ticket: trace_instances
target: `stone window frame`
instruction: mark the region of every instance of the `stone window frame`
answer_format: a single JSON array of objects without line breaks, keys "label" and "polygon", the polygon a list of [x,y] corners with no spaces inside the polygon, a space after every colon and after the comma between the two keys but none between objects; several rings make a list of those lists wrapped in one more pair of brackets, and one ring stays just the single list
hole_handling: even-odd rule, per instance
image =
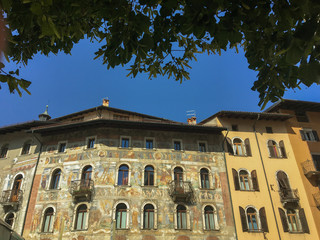
[{"label": "stone window frame", "polygon": [[[43,208],[41,215],[41,219],[40,224],[39,233],[44,234],[52,234],[54,231],[54,226],[56,215],[56,206],[55,206],[51,204],[47,205],[45,205],[47,206]],[[45,221],[44,217],[45,213],[48,208],[53,208],[53,216],[52,223],[53,221],[51,228],[49,229],[51,230],[47,232],[43,232],[44,224],[44,219]]]},{"label": "stone window frame", "polygon": [[[142,177],[141,182],[141,186],[150,187],[155,187],[159,186],[157,184],[157,173],[156,168],[154,164],[144,164],[143,166]],[[154,169],[154,184],[152,185],[144,185],[145,167],[146,168],[148,166],[152,166]],[[129,170],[130,172],[130,169]]]},{"label": "stone window frame", "polygon": [[[115,186],[124,187],[131,187],[131,176],[132,168],[131,164],[130,164],[127,162],[121,162],[117,164],[115,174],[116,174],[115,179]],[[122,166],[123,165],[127,165],[129,169],[128,172],[128,184],[126,185],[118,185],[119,170],[120,166]]]},{"label": "stone window frame", "polygon": [[[97,135],[93,135],[95,136],[90,136],[86,137],[85,142],[84,150],[98,149],[97,148]],[[94,146],[92,148],[88,148],[88,144],[90,139],[94,139]]]},{"label": "stone window frame", "polygon": [[[245,211],[245,215],[247,224],[248,232],[260,232],[262,231],[262,227],[260,217],[259,211],[256,207],[252,205],[248,205],[247,207],[246,205]],[[257,230],[251,229],[249,229],[249,227],[248,216],[247,211],[249,208],[253,208],[255,210],[257,223],[258,227],[258,229]]]},{"label": "stone window frame", "polygon": [[[174,138],[173,140],[172,138],[172,151],[179,151],[177,152],[182,151],[183,153],[184,149],[183,143],[182,139],[178,139]],[[174,147],[174,143],[175,141],[180,142],[180,150],[175,150]]]},{"label": "stone window frame", "polygon": [[[30,155],[32,151],[32,143],[33,143],[32,139],[29,139],[25,141],[24,142],[21,149],[19,156],[21,156]],[[24,148],[26,144],[30,144],[29,148],[27,153],[23,153]]]},{"label": "stone window frame", "polygon": [[[132,149],[132,137],[130,136],[122,135],[120,136],[119,147],[117,148],[122,149]],[[122,147],[122,140],[123,138],[127,138],[129,139],[129,143],[128,147]]]},{"label": "stone window frame", "polygon": [[[144,202],[141,206],[141,216],[140,220],[141,218],[140,228],[143,230],[156,230],[158,227],[158,213],[157,204],[151,201],[148,201]],[[151,229],[144,229],[144,207],[148,204],[149,204],[153,205],[154,209],[154,227]]]},{"label": "stone window frame", "polygon": [[[63,172],[63,167],[61,166],[57,166],[51,169],[48,181],[46,188],[46,190],[53,191],[57,190],[61,190],[61,183]],[[53,173],[58,169],[60,169],[61,172],[59,181],[58,186],[56,189],[51,189],[51,183],[53,175]]]},{"label": "stone window frame", "polygon": [[[287,158],[287,155],[284,142],[283,140],[275,141],[277,140],[273,139],[269,138],[271,139],[267,139],[266,143],[268,151],[269,157],[270,158],[278,158],[276,159],[283,158]],[[271,151],[270,153],[270,149],[269,146],[270,148],[269,142],[272,141],[276,143],[274,144],[277,144],[272,146],[276,146],[277,150],[278,156],[272,156]],[[282,147],[281,146],[281,141],[282,143]],[[283,150],[282,148],[283,147]]]},{"label": "stone window frame", "polygon": [[[214,185],[213,184],[213,174],[210,168],[211,167],[204,166],[202,167],[200,167],[198,173],[199,179],[198,177],[199,181],[198,179],[199,183],[199,189],[202,190],[211,190],[215,189]],[[209,186],[209,188],[202,188],[201,181],[201,170],[204,169],[208,170]]]},{"label": "stone window frame", "polygon": [[[220,229],[218,218],[218,214],[217,207],[210,203],[203,203],[201,210],[202,210],[202,214],[203,228],[204,231],[219,231]],[[214,219],[214,229],[206,229],[205,222],[205,207],[206,207],[209,206],[213,208],[214,212],[213,211]]]},{"label": "stone window frame", "polygon": [[[73,215],[71,230],[72,231],[80,232],[83,231],[88,231],[89,226],[88,222],[89,224],[89,219],[90,213],[91,203],[85,202],[80,202],[78,203],[74,206]],[[77,218],[77,212],[78,208],[82,205],[86,205],[87,207],[87,217],[85,225],[85,228],[83,229],[79,229],[81,230],[76,229],[75,226]]]},{"label": "stone window frame", "polygon": [[[232,155],[237,156],[247,156],[247,154],[245,142],[241,137],[233,137],[232,140],[232,146],[233,152],[234,154]],[[243,153],[242,155],[236,154],[236,148],[234,143],[234,139],[235,140],[238,139],[241,141],[241,146]]]},{"label": "stone window frame", "polygon": [[[130,229],[130,220],[131,216],[130,212],[131,212],[130,206],[126,200],[119,200],[115,202],[113,207],[112,209],[113,213],[112,214],[113,224],[115,224],[114,228],[117,230],[126,230]],[[116,212],[117,206],[120,204],[125,204],[127,208],[126,221],[126,228],[122,228],[118,229],[116,227]]]},{"label": "stone window frame", "polygon": [[[57,151],[55,152],[62,154],[62,153],[66,153],[67,152],[68,142],[69,141],[65,140],[63,141],[59,141],[57,145]],[[61,144],[62,144],[65,143],[66,144],[65,149],[63,152],[60,152],[59,149]]]},{"label": "stone window frame", "polygon": [[[143,147],[144,145],[143,149],[150,150],[157,150],[156,145],[155,137],[144,137],[144,143]],[[151,149],[146,148],[146,141],[148,140],[152,140],[153,142],[153,148]]]},{"label": "stone window frame", "polygon": [[[196,150],[200,153],[208,153],[209,152],[208,149],[208,145],[207,141],[203,140],[198,140],[197,143],[198,149]],[[204,143],[205,145],[205,151],[204,152],[200,151],[199,150],[200,143]]]},{"label": "stone window frame", "polygon": [[9,143],[6,143],[2,144],[2,145],[0,149],[0,155],[4,149],[6,149],[6,153],[5,156],[1,157],[0,158],[1,159],[6,159],[8,157],[9,149]]},{"label": "stone window frame", "polygon": [[177,165],[173,165],[171,168],[171,173],[172,181],[174,181],[174,170],[177,166],[178,167],[182,168],[183,172],[183,179],[181,180],[186,181],[186,171],[185,167],[179,164],[175,164]]},{"label": "stone window frame", "polygon": [[[11,226],[11,227],[13,230],[16,222],[16,218],[17,216],[16,212],[15,212],[11,210],[12,211],[10,211],[6,213],[5,214],[3,218],[3,219],[6,223],[5,219],[6,221],[6,217],[10,214],[13,214],[14,218],[13,216],[13,222]],[[7,224],[9,225],[8,222]]]},{"label": "stone window frame", "polygon": [[[175,204],[174,205],[174,229],[179,231],[182,230],[180,231],[188,230],[192,230],[191,227],[190,210],[189,206],[185,204],[181,203],[177,203]],[[177,224],[178,219],[177,212],[177,208],[180,204],[181,205],[185,207],[186,209],[186,222],[187,220],[186,225],[187,225],[186,229],[179,229],[178,226],[178,222]]]},{"label": "stone window frame", "polygon": [[23,172],[20,172],[16,173],[12,179],[12,182],[10,184],[10,188],[6,190],[12,190],[13,188],[14,183],[16,178],[18,175],[22,175],[22,178],[20,186],[20,190],[24,190],[25,174]]},{"label": "stone window frame", "polygon": [[[244,168],[240,168],[236,171],[238,172],[238,177],[240,189],[240,191],[254,191],[253,186],[252,180],[251,173],[248,169]],[[248,177],[249,189],[241,189],[241,184],[240,171],[246,171],[248,175]]]}]

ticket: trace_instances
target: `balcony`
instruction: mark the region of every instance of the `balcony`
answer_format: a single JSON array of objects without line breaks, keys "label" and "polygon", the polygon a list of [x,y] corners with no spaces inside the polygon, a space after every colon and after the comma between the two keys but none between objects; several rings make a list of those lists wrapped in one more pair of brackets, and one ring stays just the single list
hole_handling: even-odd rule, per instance
[{"label": "balcony", "polygon": [[69,191],[72,196],[74,201],[76,202],[87,201],[89,202],[93,199],[92,198],[94,191],[94,181],[92,180],[74,180],[76,181],[72,181],[70,186]]},{"label": "balcony", "polygon": [[193,203],[194,203],[195,200],[194,191],[190,181],[171,181],[169,184],[169,194],[173,200],[174,202]]},{"label": "balcony", "polygon": [[305,176],[310,179],[310,178],[315,177],[318,179],[320,179],[320,173],[319,169],[316,168],[313,161],[312,160],[308,160],[306,161],[301,164],[304,172]]},{"label": "balcony", "polygon": [[279,191],[279,193],[281,201],[285,208],[296,207],[297,207],[298,204],[300,199],[298,194],[298,190],[296,189],[283,189]]},{"label": "balcony", "polygon": [[22,190],[5,190],[4,192],[3,190],[0,201],[4,208],[18,210],[19,206],[21,205],[23,193]]},{"label": "balcony", "polygon": [[316,206],[320,211],[320,192],[313,194],[314,199],[316,204]]}]

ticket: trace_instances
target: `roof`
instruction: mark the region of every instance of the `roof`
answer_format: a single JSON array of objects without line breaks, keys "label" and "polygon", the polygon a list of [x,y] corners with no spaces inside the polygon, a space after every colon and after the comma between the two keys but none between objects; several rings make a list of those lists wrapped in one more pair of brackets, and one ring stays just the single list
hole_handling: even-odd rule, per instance
[{"label": "roof", "polygon": [[49,134],[56,131],[60,130],[66,130],[79,129],[80,126],[97,127],[104,127],[119,128],[119,127],[131,129],[146,129],[150,130],[171,131],[189,132],[204,133],[219,133],[226,129],[222,127],[210,126],[204,126],[192,125],[180,123],[175,123],[153,122],[128,121],[119,120],[101,119],[96,119],[94,120],[85,121],[79,122],[72,122],[52,124],[47,126],[42,126],[33,128],[29,130],[37,133]]},{"label": "roof", "polygon": [[305,111],[320,112],[320,103],[318,102],[314,102],[306,101],[294,100],[284,99],[277,102],[263,112],[275,112],[279,110],[280,109],[284,109],[298,111]]},{"label": "roof", "polygon": [[250,119],[255,120],[259,118],[259,120],[267,120],[280,121],[284,121],[294,116],[287,114],[272,113],[256,112],[252,112],[232,111],[219,111],[213,115],[208,118],[203,120],[198,124],[200,125],[204,124],[213,119],[217,117],[226,118],[235,118]]},{"label": "roof", "polygon": [[21,123],[14,124],[1,127],[0,128],[0,134],[2,134],[11,133],[16,131],[27,130],[33,127],[41,126],[50,124],[54,121],[42,121],[32,120],[34,121],[29,121]]}]

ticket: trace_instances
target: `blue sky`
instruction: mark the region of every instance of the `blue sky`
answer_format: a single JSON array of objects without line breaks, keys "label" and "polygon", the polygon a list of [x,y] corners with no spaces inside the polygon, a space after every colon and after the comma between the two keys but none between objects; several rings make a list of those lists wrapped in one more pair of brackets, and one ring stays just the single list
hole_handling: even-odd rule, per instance
[{"label": "blue sky", "polygon": [[[238,54],[233,50],[223,52],[221,56],[204,54],[198,55],[198,61],[192,61],[190,73],[191,80],[180,83],[166,77],[160,77],[148,81],[148,74],[140,74],[135,78],[126,77],[128,66],[107,69],[106,65],[102,65],[101,60],[93,60],[95,51],[99,48],[97,44],[93,44],[86,40],[82,40],[72,51],[72,55],[59,54],[46,57],[38,54],[26,67],[21,66],[20,77],[32,81],[30,89],[32,95],[25,94],[21,97],[17,94],[10,94],[6,86],[0,90],[1,111],[0,126],[38,119],[38,115],[44,111],[47,104],[49,105],[49,113],[53,118],[101,105],[103,97],[109,97],[111,107],[133,111],[165,118],[186,123],[188,110],[195,110],[198,122],[221,110],[260,111],[258,93],[250,90],[256,78],[256,72],[249,70],[247,62],[242,51]],[[320,86],[313,85],[309,88],[302,86],[302,90],[287,91],[284,97],[288,99],[293,99],[320,102]],[[8,71],[14,69],[15,65],[9,64]]]}]

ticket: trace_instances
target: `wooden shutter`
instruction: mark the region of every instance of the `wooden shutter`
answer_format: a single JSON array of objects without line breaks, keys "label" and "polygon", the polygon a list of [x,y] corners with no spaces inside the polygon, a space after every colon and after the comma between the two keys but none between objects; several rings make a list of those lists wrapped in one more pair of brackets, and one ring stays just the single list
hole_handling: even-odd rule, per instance
[{"label": "wooden shutter", "polygon": [[275,156],[273,148],[272,140],[269,140],[268,142],[269,156],[270,157],[274,158]]},{"label": "wooden shutter", "polygon": [[251,173],[251,177],[253,188],[255,191],[259,191],[259,186],[257,176],[256,170],[253,170]]},{"label": "wooden shutter", "polygon": [[245,210],[241,207],[239,205],[240,219],[241,217],[242,228],[243,232],[247,232],[248,230],[247,222],[246,217]]},{"label": "wooden shutter", "polygon": [[235,169],[232,169],[232,172],[234,180],[235,190],[240,190],[240,186],[239,182],[238,173]]},{"label": "wooden shutter", "polygon": [[306,233],[310,233],[309,227],[308,226],[307,221],[304,210],[302,207],[299,211],[299,216],[303,232]]},{"label": "wooden shutter", "polygon": [[285,143],[281,140],[279,143],[281,153],[282,157],[283,158],[287,158],[286,152],[284,144]]},{"label": "wooden shutter", "polygon": [[284,233],[285,232],[288,232],[289,230],[287,219],[286,214],[284,210],[280,208],[278,208],[279,210],[279,212],[283,228]]},{"label": "wooden shutter", "polygon": [[317,133],[314,129],[312,132],[315,139],[315,141],[319,141],[319,138]]},{"label": "wooden shutter", "polygon": [[259,213],[261,224],[261,225],[263,232],[269,232],[268,227],[266,215],[265,211],[265,207],[261,207],[263,208],[260,208]]},{"label": "wooden shutter", "polygon": [[251,151],[250,142],[248,137],[246,140],[245,138],[245,142],[246,154],[248,156],[252,156]]},{"label": "wooden shutter", "polygon": [[228,153],[234,155],[234,152],[232,146],[232,142],[230,138],[227,138],[226,141],[227,148],[227,152],[230,152]]},{"label": "wooden shutter", "polygon": [[300,130],[301,137],[303,141],[307,140],[305,138],[304,131],[302,130]]}]

